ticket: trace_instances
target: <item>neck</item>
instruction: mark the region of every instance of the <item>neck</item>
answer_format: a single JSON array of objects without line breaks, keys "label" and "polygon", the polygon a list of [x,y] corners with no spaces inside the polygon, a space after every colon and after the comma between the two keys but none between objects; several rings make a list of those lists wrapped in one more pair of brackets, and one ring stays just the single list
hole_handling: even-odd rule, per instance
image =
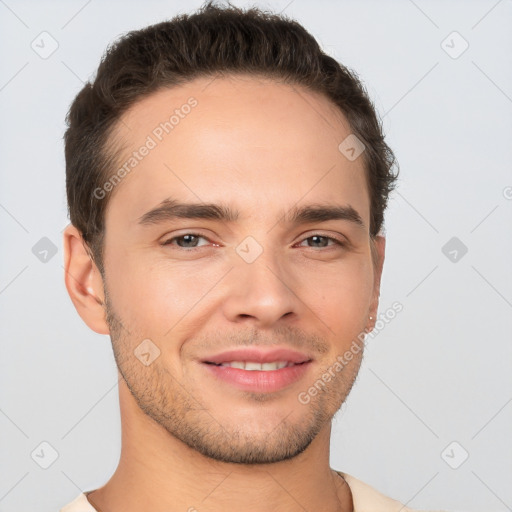
[{"label": "neck", "polygon": [[330,423],[321,431],[305,451],[292,459],[272,464],[244,465],[221,462],[206,457],[182,443],[140,410],[121,378],[119,382],[122,426],[122,447],[119,465],[111,478],[103,487],[88,494],[87,498],[98,512],[133,512],[143,510],[157,510],[197,512],[228,512],[241,510],[252,512],[321,510],[325,512],[348,512],[353,510],[350,489],[341,477],[329,467]]}]

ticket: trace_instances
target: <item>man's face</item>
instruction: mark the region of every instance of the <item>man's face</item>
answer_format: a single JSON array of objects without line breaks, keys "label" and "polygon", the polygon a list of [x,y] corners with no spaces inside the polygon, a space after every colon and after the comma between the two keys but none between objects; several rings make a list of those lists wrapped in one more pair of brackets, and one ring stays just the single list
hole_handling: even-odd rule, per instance
[{"label": "man's face", "polygon": [[[363,351],[353,349],[354,357],[341,368],[335,364],[365,329],[376,294],[375,277],[381,273],[373,267],[369,234],[369,202],[362,157],[350,162],[337,147],[351,132],[348,124],[327,99],[299,88],[250,77],[201,79],[183,86],[158,92],[138,103],[123,118],[115,138],[123,141],[125,150],[120,167],[143,145],[151,147],[116,187],[107,209],[104,248],[105,285],[110,332],[118,368],[141,409],[174,436],[205,455],[228,462],[251,463],[276,462],[300,454],[329,422],[346,398],[358,371]],[[172,202],[220,205],[235,214],[232,219],[174,217],[164,207]],[[307,218],[293,222],[293,212],[307,206],[353,208],[363,223],[345,218]],[[161,127],[178,108],[179,120],[167,134]],[[191,108],[182,108],[192,96],[198,102]],[[258,367],[249,363],[280,363]],[[330,370],[331,379],[321,379]],[[307,392],[316,383],[317,392]]]}]

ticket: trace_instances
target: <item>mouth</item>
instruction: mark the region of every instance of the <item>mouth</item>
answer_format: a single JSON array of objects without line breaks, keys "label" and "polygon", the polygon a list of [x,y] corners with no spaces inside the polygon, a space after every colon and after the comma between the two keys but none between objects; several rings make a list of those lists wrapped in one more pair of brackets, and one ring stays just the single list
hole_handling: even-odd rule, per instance
[{"label": "mouth", "polygon": [[281,390],[294,384],[303,378],[313,362],[313,358],[306,354],[286,349],[275,349],[267,352],[252,348],[243,350],[234,350],[208,357],[201,361],[209,373],[214,376],[216,380],[235,388],[246,391],[269,393]]},{"label": "mouth", "polygon": [[262,363],[251,361],[233,361],[221,363],[216,363],[208,361],[205,361],[206,364],[211,364],[217,366],[236,368],[241,370],[254,371],[273,371],[297,365],[301,365],[310,361],[307,361],[296,363],[289,361],[278,361]]}]

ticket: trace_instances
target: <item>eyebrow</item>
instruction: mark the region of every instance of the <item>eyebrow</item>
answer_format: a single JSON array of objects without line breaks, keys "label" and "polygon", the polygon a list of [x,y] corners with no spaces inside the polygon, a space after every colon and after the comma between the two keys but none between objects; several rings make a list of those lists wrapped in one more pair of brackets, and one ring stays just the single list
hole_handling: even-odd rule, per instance
[{"label": "eyebrow", "polygon": [[[166,199],[157,206],[144,214],[137,220],[140,225],[151,225],[178,219],[200,219],[221,221],[227,223],[235,223],[240,217],[240,212],[224,204],[204,203],[183,203],[173,199]],[[361,228],[365,227],[364,221],[358,212],[351,205],[313,204],[301,207],[294,207],[282,215],[280,223],[284,222],[293,225],[297,225],[334,220],[343,220],[348,221]]]}]

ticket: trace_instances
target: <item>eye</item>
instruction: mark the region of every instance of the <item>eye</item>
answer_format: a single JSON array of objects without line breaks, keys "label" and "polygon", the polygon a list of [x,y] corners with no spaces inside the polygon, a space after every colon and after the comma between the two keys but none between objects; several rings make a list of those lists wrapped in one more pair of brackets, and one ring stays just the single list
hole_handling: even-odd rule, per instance
[{"label": "eye", "polygon": [[[185,249],[193,249],[201,246],[197,244],[199,239],[207,240],[208,241],[205,237],[195,233],[187,233],[185,234],[173,237],[165,241],[162,245],[166,246],[169,245],[176,245],[180,248]],[[177,240],[177,244],[172,243]]]},{"label": "eye", "polygon": [[319,244],[313,246],[308,244],[308,247],[320,248],[329,247],[328,242],[330,241],[334,243],[330,245],[337,245],[345,248],[345,243],[333,237],[326,236],[324,235],[316,234],[311,236],[304,239],[301,244],[306,241],[312,240],[314,244]]}]

